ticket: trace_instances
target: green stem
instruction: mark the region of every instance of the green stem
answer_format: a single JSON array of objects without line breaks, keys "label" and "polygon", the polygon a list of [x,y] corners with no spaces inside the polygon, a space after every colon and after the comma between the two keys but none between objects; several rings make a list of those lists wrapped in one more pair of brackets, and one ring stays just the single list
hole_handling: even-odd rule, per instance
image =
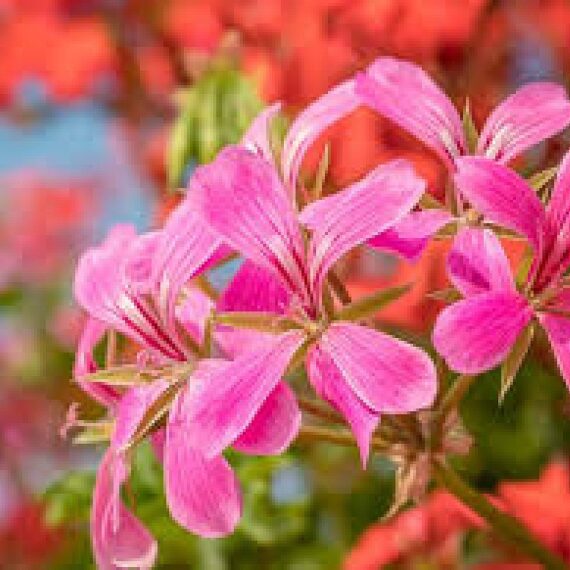
[{"label": "green stem", "polygon": [[337,297],[342,304],[343,305],[347,305],[351,303],[352,299],[349,293],[344,284],[337,274],[332,270],[328,273],[328,282]]},{"label": "green stem", "polygon": [[335,423],[342,423],[343,421],[342,417],[330,407],[316,400],[313,400],[299,396],[297,399],[299,406],[303,411],[311,414],[321,419]]},{"label": "green stem", "polygon": [[441,461],[433,461],[433,472],[437,481],[466,505],[486,520],[489,525],[497,534],[530,557],[538,562],[547,570],[567,570],[567,565],[555,554],[549,550],[524,526],[515,518],[501,511],[494,506],[481,494],[468,485],[447,465]]},{"label": "green stem", "polygon": [[[322,441],[352,447],[356,447],[356,441],[353,435],[346,430],[333,430],[324,427],[309,425],[302,425],[297,438],[302,441]],[[390,446],[384,441],[374,436],[371,441],[371,447],[378,451],[386,451]]]},{"label": "green stem", "polygon": [[469,375],[460,375],[448,390],[443,398],[439,410],[440,417],[445,417],[450,411],[458,405],[474,381],[478,377]]}]

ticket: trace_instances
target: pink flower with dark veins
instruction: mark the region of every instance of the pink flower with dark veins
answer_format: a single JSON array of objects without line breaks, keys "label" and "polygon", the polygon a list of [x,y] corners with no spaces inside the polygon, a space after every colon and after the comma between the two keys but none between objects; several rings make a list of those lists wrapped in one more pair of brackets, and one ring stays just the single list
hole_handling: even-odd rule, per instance
[{"label": "pink flower with dark veins", "polygon": [[[119,491],[129,472],[128,452],[147,413],[169,393],[174,392],[164,428],[152,434],[151,438],[164,465],[166,498],[172,517],[188,530],[206,537],[222,536],[233,531],[241,515],[241,495],[238,482],[230,466],[221,454],[207,457],[198,449],[191,446],[187,438],[189,394],[200,390],[211,374],[225,366],[225,360],[199,359],[205,333],[205,320],[210,316],[211,302],[201,292],[186,286],[188,280],[227,250],[218,246],[219,241],[204,227],[181,247],[164,232],[153,232],[137,236],[131,226],[117,226],[102,245],[88,250],[80,260],[75,277],[75,297],[90,316],[77,352],[75,374],[82,387],[107,408],[114,421],[111,443],[98,472],[91,520],[93,544],[98,567],[108,569],[130,566],[151,568],[156,555],[156,544],[146,529],[120,501]],[[280,453],[296,435],[300,422],[300,413],[290,388],[278,379],[249,423],[234,433],[233,446],[245,453]],[[144,357],[138,360],[159,371],[155,380],[136,384],[123,391],[102,381],[87,380],[85,375],[97,370],[92,351],[108,330],[117,331],[141,346]],[[281,350],[294,350],[296,341],[281,339]],[[170,229],[179,223],[176,213],[166,226]]]},{"label": "pink flower with dark veins", "polygon": [[[364,103],[415,136],[436,153],[452,172],[455,168],[455,162],[459,157],[471,154],[459,114],[453,103],[429,76],[419,67],[412,63],[389,57],[382,57],[373,62],[366,71],[356,77],[356,91]],[[483,127],[474,153],[504,164],[538,143],[562,131],[570,122],[570,102],[563,87],[550,82],[536,82],[525,85],[502,102],[489,116]]]},{"label": "pink flower with dark veins", "polygon": [[[425,190],[425,184],[406,161],[395,161],[377,168],[363,179],[336,195],[316,201],[298,214],[293,203],[290,181],[295,180],[302,158],[295,159],[296,167],[286,175],[261,149],[269,147],[262,143],[225,148],[214,162],[197,170],[190,184],[189,197],[205,223],[229,246],[246,256],[246,269],[235,277],[242,280],[235,293],[249,289],[261,298],[277,295],[280,301],[264,299],[265,306],[277,305],[276,315],[289,316],[294,323],[287,332],[274,335],[242,353],[202,385],[203,389],[193,399],[189,440],[209,458],[218,455],[249,422],[286,370],[295,352],[307,350],[306,362],[310,380],[317,393],[341,412],[352,427],[359,445],[363,464],[367,461],[370,438],[378,423],[381,413],[403,413],[429,406],[435,395],[436,383],[433,363],[422,350],[373,329],[348,322],[329,320],[323,302],[326,277],[332,267],[345,253],[391,227],[409,213]],[[258,286],[254,266],[262,273],[263,289]],[[312,235],[306,244],[303,227],[310,229]],[[282,162],[292,150],[282,152]],[[307,148],[300,141],[296,148]]]},{"label": "pink flower with dark veins", "polygon": [[533,262],[524,284],[517,290],[508,261],[499,241],[491,229],[466,227],[460,231],[448,258],[447,268],[450,279],[465,298],[444,309],[438,318],[433,335],[434,344],[453,370],[470,374],[489,370],[504,360],[521,332],[534,318],[543,326],[549,338],[563,376],[570,385],[570,284],[564,274],[570,265],[570,152],[562,161],[549,203],[545,207],[529,184],[513,171],[489,159],[474,157],[461,158],[457,162],[456,184],[462,193],[487,222],[505,227],[527,238],[534,254]]}]

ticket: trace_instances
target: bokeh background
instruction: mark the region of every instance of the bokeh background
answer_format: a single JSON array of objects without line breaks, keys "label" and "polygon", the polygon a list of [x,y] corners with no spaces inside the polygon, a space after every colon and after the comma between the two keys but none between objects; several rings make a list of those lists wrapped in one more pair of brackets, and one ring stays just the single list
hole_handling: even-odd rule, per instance
[{"label": "bokeh background", "polygon": [[[410,59],[427,69],[462,108],[468,96],[478,126],[496,103],[526,81],[546,79],[568,84],[570,76],[570,2],[559,0],[0,0],[0,569],[93,569],[88,532],[90,494],[101,449],[72,445],[58,436],[67,405],[77,400],[88,417],[100,413],[70,382],[73,351],[84,318],[70,295],[74,264],[83,247],[100,239],[113,223],[128,221],[142,230],[157,226],[181,195],[167,189],[168,146],[175,123],[185,144],[176,158],[183,182],[197,164],[210,160],[222,145],[237,141],[253,116],[266,103],[281,100],[289,118],[328,89],[383,54]],[[245,516],[236,534],[224,540],[203,541],[189,535],[169,521],[164,505],[160,470],[146,448],[137,455],[133,484],[138,513],[160,541],[159,568],[220,570],[263,569],[312,570],[328,569],[373,570],[389,563],[402,568],[458,568],[492,559],[492,541],[455,528],[439,547],[437,522],[447,511],[440,505],[405,524],[379,522],[393,500],[394,466],[378,456],[362,474],[355,451],[323,444],[309,448],[299,444],[281,458],[232,458],[245,488]],[[462,474],[483,490],[504,495],[505,481],[534,480],[551,464],[541,483],[526,489],[532,498],[522,517],[556,520],[556,529],[547,528],[557,549],[570,556],[570,516],[567,459],[570,442],[570,401],[543,338],[538,338],[522,373],[501,407],[497,406],[498,378],[494,372],[481,378],[469,392],[462,408],[463,421],[476,441],[469,455],[456,461]],[[368,111],[360,110],[329,130],[307,158],[308,166],[318,160],[325,142],[331,142],[332,158],[328,191],[352,181],[376,164],[401,155],[409,158],[429,181],[432,193],[441,195],[444,173],[436,159],[413,139]],[[446,286],[441,268],[445,245],[436,243],[415,267],[374,252],[350,258],[343,269],[355,294],[386,284],[414,281],[412,292],[381,314],[386,326],[425,344],[438,304],[425,293]],[[523,173],[556,164],[570,141],[565,133],[528,153],[516,165]]]}]

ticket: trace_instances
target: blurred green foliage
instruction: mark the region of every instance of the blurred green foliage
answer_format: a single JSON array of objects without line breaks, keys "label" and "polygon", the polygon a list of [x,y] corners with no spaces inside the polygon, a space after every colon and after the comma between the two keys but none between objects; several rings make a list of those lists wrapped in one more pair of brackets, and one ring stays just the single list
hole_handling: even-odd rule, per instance
[{"label": "blurred green foliage", "polygon": [[170,188],[175,188],[183,183],[185,173],[190,165],[210,162],[224,146],[238,142],[255,116],[261,110],[262,104],[251,81],[242,73],[225,65],[218,65],[209,70],[191,87],[181,93],[181,109],[172,131],[168,156],[168,183]]},{"label": "blurred green foliage", "polygon": [[[250,457],[231,452],[228,456],[241,481],[244,497],[244,517],[235,535],[220,540],[203,540],[189,534],[175,524],[169,516],[164,498],[161,467],[146,443],[136,452],[130,485],[137,505],[131,506],[159,541],[159,569],[240,570],[268,569],[273,570],[322,570],[340,567],[342,558],[363,530],[386,512],[392,499],[394,470],[390,462],[381,456],[373,456],[367,471],[362,472],[356,450],[325,444],[294,444],[291,451],[279,457]],[[475,445],[468,457],[456,459],[461,473],[482,489],[491,490],[498,480],[536,477],[544,464],[555,454],[570,449],[570,422],[567,415],[568,397],[564,383],[550,365],[535,357],[524,364],[513,386],[502,405],[497,404],[501,376],[498,370],[480,377],[468,393],[462,405],[462,415],[466,426],[475,438]],[[90,557],[87,539],[90,498],[94,475],[73,473],[48,489],[45,495],[48,521],[52,524],[66,526],[76,537],[53,567],[58,569],[75,568],[69,560],[82,556]]]}]

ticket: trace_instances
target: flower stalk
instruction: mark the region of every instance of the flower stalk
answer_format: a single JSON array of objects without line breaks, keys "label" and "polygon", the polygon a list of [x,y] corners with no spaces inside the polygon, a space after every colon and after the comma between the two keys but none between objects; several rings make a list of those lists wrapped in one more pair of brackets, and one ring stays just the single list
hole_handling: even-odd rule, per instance
[{"label": "flower stalk", "polygon": [[463,503],[486,520],[495,533],[534,560],[540,563],[546,570],[562,570],[567,569],[567,565],[557,556],[545,546],[523,525],[515,518],[499,510],[486,498],[464,482],[447,463],[441,460],[435,460],[432,465],[433,473],[436,480]]}]

